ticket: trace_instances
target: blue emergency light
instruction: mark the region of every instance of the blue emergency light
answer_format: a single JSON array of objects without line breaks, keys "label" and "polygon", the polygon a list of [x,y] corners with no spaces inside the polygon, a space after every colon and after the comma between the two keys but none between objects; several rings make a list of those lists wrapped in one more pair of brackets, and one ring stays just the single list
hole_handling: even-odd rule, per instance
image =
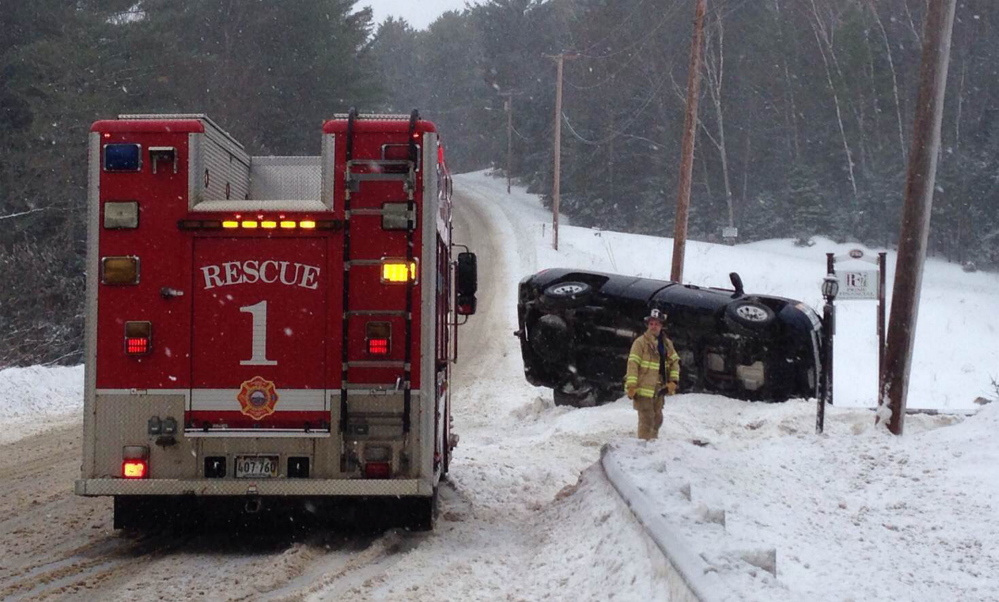
[{"label": "blue emergency light", "polygon": [[110,172],[136,172],[141,170],[141,144],[122,143],[120,144],[108,144],[104,146],[104,170]]}]

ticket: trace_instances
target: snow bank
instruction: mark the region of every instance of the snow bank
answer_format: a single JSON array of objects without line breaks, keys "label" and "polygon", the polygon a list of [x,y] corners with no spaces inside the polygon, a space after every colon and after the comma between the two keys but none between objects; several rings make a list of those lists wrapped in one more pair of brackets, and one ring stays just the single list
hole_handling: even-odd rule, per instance
[{"label": "snow bank", "polygon": [[26,368],[12,368],[0,370],[0,391],[4,391],[7,399],[0,420],[0,444],[7,443],[80,420],[83,403],[83,366],[67,367],[51,367],[34,366]]}]

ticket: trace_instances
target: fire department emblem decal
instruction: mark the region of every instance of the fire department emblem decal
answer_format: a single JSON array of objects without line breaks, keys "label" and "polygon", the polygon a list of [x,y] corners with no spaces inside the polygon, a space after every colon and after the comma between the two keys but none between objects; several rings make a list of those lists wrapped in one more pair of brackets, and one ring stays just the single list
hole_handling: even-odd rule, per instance
[{"label": "fire department emblem decal", "polygon": [[273,413],[279,398],[274,383],[261,377],[257,376],[242,383],[237,399],[241,406],[241,412],[255,420],[260,420]]}]

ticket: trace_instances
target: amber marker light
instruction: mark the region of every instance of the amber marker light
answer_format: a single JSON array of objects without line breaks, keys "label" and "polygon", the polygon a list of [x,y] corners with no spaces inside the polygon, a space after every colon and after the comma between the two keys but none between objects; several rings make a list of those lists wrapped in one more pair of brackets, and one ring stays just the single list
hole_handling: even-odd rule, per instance
[{"label": "amber marker light", "polygon": [[138,284],[139,280],[139,258],[134,256],[119,256],[115,257],[103,257],[101,266],[102,272],[101,276],[103,284],[118,285],[131,285]]},{"label": "amber marker light", "polygon": [[235,221],[227,220],[222,222],[222,227],[226,229],[235,229],[239,227],[239,222]]},{"label": "amber marker light", "polygon": [[275,221],[265,220],[261,222],[261,227],[265,229],[273,229],[277,227],[277,222]]},{"label": "amber marker light", "polygon": [[299,227],[306,229],[316,229],[316,222],[312,220],[304,220],[299,222]]},{"label": "amber marker light", "polygon": [[383,262],[381,280],[384,283],[404,283],[416,280],[416,262],[411,262],[397,261],[387,261]]},{"label": "amber marker light", "polygon": [[283,229],[295,229],[297,226],[297,222],[293,221],[285,220],[280,221],[280,227]]},{"label": "amber marker light", "polygon": [[258,222],[254,220],[245,220],[241,222],[241,227],[247,229],[254,229],[258,227]]}]

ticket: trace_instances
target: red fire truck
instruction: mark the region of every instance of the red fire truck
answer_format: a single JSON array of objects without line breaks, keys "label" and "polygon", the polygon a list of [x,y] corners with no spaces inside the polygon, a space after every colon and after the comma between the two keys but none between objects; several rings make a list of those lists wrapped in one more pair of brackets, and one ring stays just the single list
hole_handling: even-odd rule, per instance
[{"label": "red fire truck", "polygon": [[404,527],[431,529],[439,480],[446,473],[457,436],[451,432],[450,377],[457,350],[457,324],[475,311],[476,256],[452,242],[451,182],[437,128],[417,115],[367,115],[352,111],[322,124],[320,156],[249,156],[242,145],[204,115],[125,115],[93,124],[90,135],[85,414],[82,474],[74,489],[81,496],[114,496],[114,528],[143,527],[170,514],[213,516],[206,506],[252,513],[282,509],[290,502],[326,515],[377,507]]}]

